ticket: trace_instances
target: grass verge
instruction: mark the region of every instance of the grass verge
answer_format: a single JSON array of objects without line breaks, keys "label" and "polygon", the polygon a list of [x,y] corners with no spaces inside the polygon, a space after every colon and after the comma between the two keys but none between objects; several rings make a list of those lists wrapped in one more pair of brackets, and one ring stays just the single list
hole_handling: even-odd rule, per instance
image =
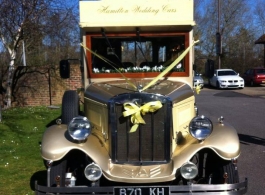
[{"label": "grass verge", "polygon": [[54,122],[60,115],[62,109],[52,109],[45,107],[28,107],[24,108],[14,108],[2,111],[2,122],[0,122],[0,190],[0,194],[19,195],[29,195],[34,194],[34,184],[35,180],[45,183],[46,177],[46,170],[42,160],[40,151],[41,141],[43,133],[47,127],[54,123]]}]

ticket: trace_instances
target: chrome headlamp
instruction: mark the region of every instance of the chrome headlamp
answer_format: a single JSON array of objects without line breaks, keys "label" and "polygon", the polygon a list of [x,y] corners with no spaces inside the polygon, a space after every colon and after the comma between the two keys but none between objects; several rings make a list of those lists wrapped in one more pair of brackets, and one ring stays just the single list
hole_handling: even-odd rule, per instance
[{"label": "chrome headlamp", "polygon": [[85,177],[90,181],[94,181],[92,182],[99,180],[102,175],[102,170],[99,165],[95,164],[96,163],[92,163],[88,165],[87,165],[84,171]]},{"label": "chrome headlamp", "polygon": [[207,118],[202,115],[203,116],[198,116],[192,119],[192,120],[189,125],[189,131],[191,135],[195,138],[199,140],[203,140],[207,138],[212,132],[213,126],[211,120]]},{"label": "chrome headlamp", "polygon": [[190,162],[186,162],[188,163],[183,164],[180,169],[180,172],[183,178],[189,180],[193,179],[197,176],[198,172],[198,168],[197,167],[194,163]]},{"label": "chrome headlamp", "polygon": [[89,120],[85,117],[80,116],[72,119],[68,126],[68,131],[70,135],[73,139],[78,141],[82,141],[86,140],[86,138],[90,135],[91,131],[91,126]]}]

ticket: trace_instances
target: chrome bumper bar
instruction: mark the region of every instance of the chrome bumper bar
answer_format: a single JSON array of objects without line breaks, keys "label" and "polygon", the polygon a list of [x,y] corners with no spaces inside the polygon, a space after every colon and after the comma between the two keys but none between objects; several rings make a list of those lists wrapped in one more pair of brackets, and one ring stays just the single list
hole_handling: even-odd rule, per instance
[{"label": "chrome bumper bar", "polygon": [[[184,185],[164,186],[166,188],[170,188],[168,193],[161,193],[164,195],[188,195],[193,194],[200,195],[204,194],[211,195],[241,195],[247,193],[248,182],[247,177],[244,182],[233,184],[220,184],[216,185],[210,184],[202,184]],[[67,194],[76,194],[97,195],[118,195],[120,194],[115,194],[115,190],[116,186],[104,187],[89,187],[85,186],[75,187],[49,187],[38,185],[36,181],[35,186],[35,195],[45,195],[50,194],[48,195],[58,194],[62,195]],[[122,186],[121,188],[126,189],[124,188],[132,189],[135,187],[132,186]],[[154,189],[158,186],[147,186]],[[138,189],[142,187],[137,186],[136,188]],[[163,187],[163,186],[159,186],[159,188]]]}]

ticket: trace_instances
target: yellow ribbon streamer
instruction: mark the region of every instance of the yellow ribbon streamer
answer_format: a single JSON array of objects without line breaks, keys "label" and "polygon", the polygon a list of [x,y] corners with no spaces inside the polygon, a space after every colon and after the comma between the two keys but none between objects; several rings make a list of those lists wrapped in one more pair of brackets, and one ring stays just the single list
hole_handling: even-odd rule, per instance
[{"label": "yellow ribbon streamer", "polygon": [[131,115],[131,121],[133,125],[130,130],[130,133],[135,132],[137,129],[140,123],[143,124],[145,124],[145,122],[143,118],[142,119],[142,115],[144,115],[149,112],[154,112],[161,108],[162,107],[162,103],[159,101],[151,101],[153,102],[149,102],[140,107],[139,107],[135,104],[131,102],[128,102],[123,104],[125,111],[123,112],[123,116],[126,117]]},{"label": "yellow ribbon streamer", "polygon": [[[151,86],[153,85],[165,75],[179,63],[186,55],[189,51],[195,44],[199,42],[199,40],[195,41],[175,60],[162,72],[155,78],[149,83],[141,90],[139,91],[141,92],[147,89]],[[129,81],[127,77],[122,74],[114,65],[112,65],[113,63],[107,59],[100,55],[94,52],[90,49],[85,46],[81,43],[80,45],[91,53],[104,61],[114,68],[117,72],[119,72],[124,79],[134,88],[137,89],[137,88],[133,83]]]},{"label": "yellow ribbon streamer", "polygon": [[195,44],[199,42],[199,40],[195,41],[179,56],[175,61],[174,61],[162,72],[148,84],[140,91],[142,91],[146,90],[148,88],[153,85],[159,80],[173,68],[184,58],[189,51]]},{"label": "yellow ribbon streamer", "polygon": [[135,85],[125,76],[119,71],[120,70],[116,68],[114,63],[100,55],[95,52],[94,52],[90,49],[85,46],[81,43],[80,44],[81,46],[97,57],[105,62],[111,66],[119,73],[120,73],[123,78],[135,89],[137,89],[136,85]]}]

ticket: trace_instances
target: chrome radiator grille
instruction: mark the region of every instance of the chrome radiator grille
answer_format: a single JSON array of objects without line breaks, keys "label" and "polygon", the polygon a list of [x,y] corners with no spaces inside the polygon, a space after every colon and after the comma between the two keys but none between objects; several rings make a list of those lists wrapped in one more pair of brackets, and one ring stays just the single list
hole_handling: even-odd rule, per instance
[{"label": "chrome radiator grille", "polygon": [[[170,160],[170,145],[171,115],[172,109],[170,100],[163,96],[151,94],[137,93],[133,93],[131,94],[123,94],[113,98],[109,102],[109,124],[111,135],[110,134],[111,154],[112,160],[114,163],[145,164],[152,164],[165,163]],[[122,113],[124,112],[123,103],[128,102],[136,103],[141,106],[149,102],[158,100],[164,105],[155,112],[150,112],[142,116],[146,124],[140,124],[136,132],[129,133],[132,125],[130,117],[124,117]]]}]

